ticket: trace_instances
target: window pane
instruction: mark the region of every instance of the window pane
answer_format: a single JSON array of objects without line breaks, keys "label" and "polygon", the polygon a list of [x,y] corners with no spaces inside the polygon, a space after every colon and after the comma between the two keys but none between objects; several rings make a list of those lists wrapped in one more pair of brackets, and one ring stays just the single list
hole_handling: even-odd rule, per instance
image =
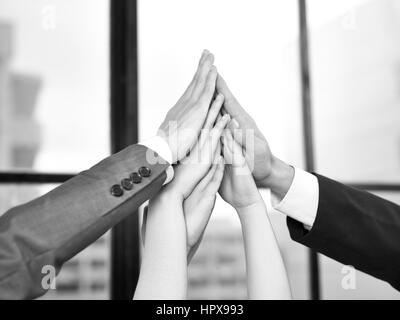
[{"label": "window pane", "polygon": [[[90,246],[74,257],[64,265],[56,280],[56,290],[51,290],[44,296],[39,299],[108,299],[109,295],[109,279],[110,269],[109,260],[109,254],[110,235],[107,233]],[[5,213],[10,208],[21,204],[31,200],[44,194],[57,186],[53,185],[26,185],[22,184],[14,185],[0,185],[0,215]]]},{"label": "window pane", "polygon": [[[400,299],[400,293],[385,282],[377,279],[360,271],[356,271],[353,279],[354,272],[353,269],[324,256],[320,255],[321,261],[322,298],[327,299]],[[384,198],[397,204],[400,204],[400,193],[392,193],[387,192],[383,193],[376,193],[376,195]]]},{"label": "window pane", "polygon": [[17,169],[29,169],[57,172],[75,172],[85,169],[105,157],[109,151],[109,36],[109,0],[54,0],[50,1],[38,0],[0,0],[0,170]]},{"label": "window pane", "polygon": [[315,134],[318,171],[343,181],[360,182],[367,181],[400,182],[400,39],[399,34],[400,4],[398,0],[376,0],[372,1],[362,0],[332,0],[328,1],[308,0],[308,5],[311,30],[311,61],[313,104],[315,127]]},{"label": "window pane", "polygon": [[[139,2],[139,56],[140,138],[144,139],[154,135],[169,108],[173,106],[185,89],[195,71],[202,49],[208,49],[216,55],[216,67],[223,75],[238,99],[248,111],[269,140],[271,147],[278,156],[298,166],[302,166],[303,154],[301,132],[298,56],[298,21],[297,2],[272,0],[234,1],[143,0]],[[243,247],[239,222],[234,211],[219,198],[202,244],[190,267],[189,298],[230,298],[234,299],[246,297],[245,266]],[[307,257],[305,249],[289,241],[284,217],[277,214],[272,217],[289,271],[296,298],[308,298]]]}]

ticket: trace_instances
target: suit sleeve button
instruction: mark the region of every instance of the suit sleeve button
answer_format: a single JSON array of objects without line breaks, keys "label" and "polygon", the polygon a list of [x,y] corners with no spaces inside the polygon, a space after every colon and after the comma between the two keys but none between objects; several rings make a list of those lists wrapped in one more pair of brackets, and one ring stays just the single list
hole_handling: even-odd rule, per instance
[{"label": "suit sleeve button", "polygon": [[139,174],[143,177],[149,177],[151,174],[151,170],[147,167],[141,167],[139,170]]},{"label": "suit sleeve button", "polygon": [[110,191],[113,196],[117,197],[121,197],[123,194],[123,190],[120,185],[114,185],[112,186]]},{"label": "suit sleeve button", "polygon": [[133,172],[130,176],[131,181],[135,184],[139,184],[142,180],[142,176],[138,173],[137,172]]},{"label": "suit sleeve button", "polygon": [[128,190],[132,190],[133,186],[133,183],[131,179],[123,179],[121,182],[121,184],[123,188],[123,189]]}]

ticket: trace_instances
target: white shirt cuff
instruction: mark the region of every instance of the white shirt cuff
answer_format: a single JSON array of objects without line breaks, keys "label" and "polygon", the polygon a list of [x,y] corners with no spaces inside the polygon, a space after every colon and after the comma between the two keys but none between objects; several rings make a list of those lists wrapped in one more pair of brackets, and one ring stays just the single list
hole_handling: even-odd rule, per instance
[{"label": "white shirt cuff", "polygon": [[158,136],[155,136],[142,142],[140,144],[154,151],[165,160],[170,164],[166,171],[167,177],[164,183],[164,185],[168,183],[172,180],[174,176],[174,172],[173,168],[171,164],[173,160],[172,153],[168,144],[162,137]]},{"label": "white shirt cuff", "polygon": [[317,214],[319,198],[319,187],[317,178],[313,175],[295,167],[295,173],[293,181],[286,195],[280,202],[272,193],[271,198],[273,208],[282,213],[302,223],[306,229],[311,229],[315,220]]}]

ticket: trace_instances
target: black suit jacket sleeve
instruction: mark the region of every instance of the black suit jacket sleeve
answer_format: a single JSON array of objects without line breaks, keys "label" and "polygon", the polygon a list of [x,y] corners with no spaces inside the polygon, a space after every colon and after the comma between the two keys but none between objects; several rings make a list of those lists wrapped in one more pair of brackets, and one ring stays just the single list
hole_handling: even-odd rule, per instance
[{"label": "black suit jacket sleeve", "polygon": [[396,289],[400,291],[400,207],[393,203],[366,192],[355,189],[322,176],[316,174],[319,185],[319,201],[317,215],[313,226],[310,231],[305,230],[302,224],[290,218],[287,222],[292,239],[344,264],[351,265],[364,272],[388,282]]},{"label": "black suit jacket sleeve", "polygon": [[[0,299],[21,299],[34,298],[44,294],[47,290],[40,285],[44,276],[42,272],[44,266],[51,265],[58,272],[63,264],[98,238],[113,226],[132,213],[145,201],[157,194],[167,177],[166,172],[169,164],[161,158],[154,155],[153,151],[141,145],[133,145],[114,155],[107,158],[88,170],[83,172],[45,195],[26,204],[11,209],[0,217]],[[141,167],[148,167],[151,171],[151,175],[143,178],[139,184],[135,184],[132,190],[125,190],[121,197],[116,197],[111,194],[110,190],[113,185],[120,184],[122,179],[127,178]]]}]

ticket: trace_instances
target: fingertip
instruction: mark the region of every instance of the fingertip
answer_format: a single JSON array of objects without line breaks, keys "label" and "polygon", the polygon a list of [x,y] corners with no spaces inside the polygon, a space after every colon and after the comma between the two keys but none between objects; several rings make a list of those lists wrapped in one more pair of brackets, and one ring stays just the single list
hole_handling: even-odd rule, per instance
[{"label": "fingertip", "polygon": [[239,129],[240,127],[239,123],[236,119],[232,118],[229,123],[229,127],[233,129]]},{"label": "fingertip", "polygon": [[218,122],[221,118],[220,112],[224,101],[224,99],[223,95],[219,94],[218,94],[214,100],[212,106],[217,109],[218,114],[216,118],[216,119]]},{"label": "fingertip", "polygon": [[213,54],[209,52],[209,54],[207,58],[208,58],[208,61],[209,59],[212,64],[213,64],[215,60],[215,58],[214,54]]},{"label": "fingertip", "polygon": [[214,61],[214,55],[212,53],[208,52],[204,57],[200,64],[200,66],[204,68],[209,67],[210,69],[213,65]]},{"label": "fingertip", "polygon": [[229,114],[228,113],[224,115],[221,119],[222,122],[226,124],[224,125],[228,124],[231,118]]},{"label": "fingertip", "polygon": [[209,75],[211,76],[215,76],[216,78],[218,73],[217,71],[217,67],[214,65],[213,64],[210,68]]},{"label": "fingertip", "polygon": [[211,140],[216,141],[220,140],[221,137],[227,124],[229,121],[230,116],[228,115],[224,115],[215,125],[211,132]]},{"label": "fingertip", "polygon": [[225,114],[225,115],[221,117],[215,127],[219,131],[221,131],[221,136],[223,133],[223,131],[226,127],[230,120],[230,116],[229,114]]},{"label": "fingertip", "polygon": [[229,151],[233,153],[234,149],[233,142],[234,144],[234,140],[232,134],[230,130],[224,130],[225,136],[226,142],[225,140],[225,145],[228,147]]},{"label": "fingertip", "polygon": [[209,50],[205,49],[204,49],[202,53],[201,58],[200,60],[204,61],[208,56],[210,54]]}]

